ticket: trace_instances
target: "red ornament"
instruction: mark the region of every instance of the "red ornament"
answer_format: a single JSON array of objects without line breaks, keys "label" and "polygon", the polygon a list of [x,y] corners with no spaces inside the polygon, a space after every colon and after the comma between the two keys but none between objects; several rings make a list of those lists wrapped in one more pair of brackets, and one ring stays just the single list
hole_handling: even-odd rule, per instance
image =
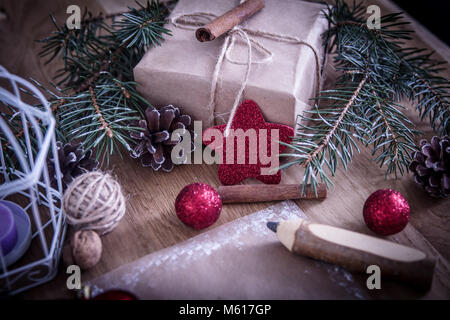
[{"label": "red ornament", "polygon": [[96,296],[91,299],[92,300],[137,300],[137,298],[132,294],[128,292],[121,290],[110,290]]},{"label": "red ornament", "polygon": [[382,190],[379,190],[371,194],[364,204],[363,213],[365,222],[369,229],[380,235],[391,235],[399,232],[405,228],[410,218],[410,208],[407,201],[400,192],[390,189],[386,189]]},{"label": "red ornament", "polygon": [[[269,168],[271,164],[261,164],[259,153],[259,141],[260,129],[267,129],[267,150],[266,154],[269,158],[271,154],[271,129],[279,129],[279,135],[278,141],[289,143],[295,131],[289,126],[273,123],[265,122],[264,118],[258,105],[253,100],[246,100],[237,109],[231,125],[230,129],[242,129],[244,133],[249,129],[255,129],[257,137],[256,163],[250,164],[249,139],[245,137],[245,164],[238,164],[238,152],[235,141],[234,156],[234,160],[233,164],[226,164],[226,144],[227,138],[223,137],[222,150],[222,157],[223,163],[219,165],[218,174],[220,182],[225,185],[234,185],[247,178],[255,178],[264,183],[269,184],[278,184],[281,180],[281,172],[279,169],[275,174],[269,175],[261,175],[261,168],[265,167]],[[226,125],[220,125],[204,130],[203,137],[207,134],[208,130],[217,129],[224,133]],[[215,139],[208,140],[202,139],[206,145],[210,145]],[[279,154],[287,147],[279,143]]]},{"label": "red ornament", "polygon": [[183,188],[175,200],[175,205],[176,213],[180,220],[186,224],[196,229],[203,229],[213,224],[219,217],[222,207],[222,202],[219,195],[213,187],[203,183],[193,183]]}]

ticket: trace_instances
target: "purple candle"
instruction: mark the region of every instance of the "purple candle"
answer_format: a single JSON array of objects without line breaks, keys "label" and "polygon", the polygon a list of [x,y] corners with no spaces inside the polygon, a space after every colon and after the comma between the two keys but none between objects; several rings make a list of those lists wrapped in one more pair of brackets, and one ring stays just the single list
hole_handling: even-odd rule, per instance
[{"label": "purple candle", "polygon": [[17,242],[18,235],[16,226],[13,214],[10,209],[6,206],[0,203],[0,243],[3,255],[5,256],[13,249]]}]

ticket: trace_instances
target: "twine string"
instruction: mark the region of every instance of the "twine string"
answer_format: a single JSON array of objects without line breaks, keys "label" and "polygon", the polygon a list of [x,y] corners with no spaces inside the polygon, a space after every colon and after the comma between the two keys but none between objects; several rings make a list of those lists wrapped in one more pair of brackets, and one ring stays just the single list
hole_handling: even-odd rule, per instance
[{"label": "twine string", "polygon": [[79,230],[95,230],[102,235],[107,233],[113,229],[124,215],[126,210],[126,204],[121,189],[120,184],[109,175],[97,171],[93,171],[78,177],[70,184],[63,197],[63,206],[67,222]]}]

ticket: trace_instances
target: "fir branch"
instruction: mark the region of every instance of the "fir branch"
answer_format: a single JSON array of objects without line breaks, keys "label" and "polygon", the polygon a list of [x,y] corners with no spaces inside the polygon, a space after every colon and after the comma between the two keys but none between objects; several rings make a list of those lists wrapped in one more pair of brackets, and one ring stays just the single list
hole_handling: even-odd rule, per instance
[{"label": "fir branch", "polygon": [[114,35],[120,40],[122,45],[124,45],[128,48],[135,46],[146,48],[151,45],[155,46],[160,45],[164,34],[170,35],[170,31],[162,26],[166,22],[165,18],[168,12],[166,7],[159,4],[159,2],[152,0],[153,1],[148,1],[145,7],[138,3],[139,8],[130,8],[129,12],[123,14],[123,18],[115,23],[114,26],[117,30]]},{"label": "fir branch", "polygon": [[304,167],[308,166],[312,159],[318,156],[322,151],[329,143],[331,138],[332,138],[344,119],[349,109],[353,104],[363,86],[367,80],[367,76],[363,77],[358,86],[340,113],[338,118],[328,132],[323,138],[316,149],[311,153],[303,164]]},{"label": "fir branch", "polygon": [[101,62],[99,70],[90,75],[90,77],[85,79],[81,84],[80,82],[79,88],[75,91],[77,92],[81,92],[86,90],[93,86],[98,79],[99,79],[103,72],[106,72],[116,61],[120,57],[122,53],[125,49],[127,44],[123,44],[117,48],[110,56],[108,59],[104,58],[100,60]]},{"label": "fir branch", "polygon": [[115,80],[114,81],[115,83],[122,92],[123,96],[127,99],[131,99],[131,95],[130,93],[119,81]]},{"label": "fir branch", "polygon": [[101,113],[100,108],[98,104],[97,99],[95,95],[94,90],[92,87],[89,87],[89,91],[90,95],[95,111],[95,112],[98,116],[98,120],[100,121],[101,125],[101,127],[105,130],[107,135],[109,138],[113,138],[113,134],[111,129],[108,124],[105,120]]},{"label": "fir branch", "polygon": [[[411,152],[415,150],[414,136],[420,133],[413,129],[413,124],[403,113],[404,107],[393,102],[380,97],[380,94],[373,90],[373,101],[371,103],[370,112],[366,113],[367,121],[371,124],[369,130],[369,136],[367,141],[367,145],[372,145],[372,155],[379,154],[373,160],[379,163],[381,167],[387,165],[386,175],[393,173],[397,178],[397,170],[401,175],[408,170]],[[377,86],[373,85],[374,89]]]},{"label": "fir branch", "polygon": [[[59,135],[64,137],[63,142],[70,141],[78,141],[86,150],[97,149],[97,160],[102,156],[104,162],[109,163],[109,157],[116,149],[118,143],[122,144],[126,149],[130,148],[128,144],[129,138],[129,133],[134,129],[127,126],[130,122],[139,119],[136,111],[129,106],[129,100],[126,99],[116,82],[119,82],[121,86],[125,88],[125,84],[116,79],[115,81],[108,81],[90,88],[86,91],[69,96],[58,96],[50,102],[53,104],[60,103],[59,112],[60,118],[57,128]],[[129,95],[133,95],[132,91]],[[60,102],[64,99],[64,103]]]},{"label": "fir branch", "polygon": [[[138,129],[129,127],[129,122],[135,120],[150,104],[137,92],[133,77],[133,69],[142,57],[149,45],[159,45],[163,39],[163,35],[171,34],[164,27],[168,11],[167,6],[153,0],[147,2],[145,6],[138,3],[138,8],[130,8],[126,13],[94,16],[85,9],[80,29],[69,29],[66,25],[58,26],[55,19],[51,17],[57,31],[41,41],[44,45],[40,56],[47,58],[47,63],[58,57],[63,61],[64,65],[56,74],[57,84],[53,90],[44,89],[51,96],[50,103],[57,119],[57,137],[63,142],[74,140],[79,141],[87,152],[91,149],[96,149],[96,155],[103,158],[108,162],[110,156],[116,151],[119,144],[128,149],[129,131]],[[109,24],[106,20],[113,20]],[[60,85],[64,86],[61,90]]]},{"label": "fir branch", "polygon": [[420,114],[423,120],[428,114],[430,123],[433,129],[440,132],[442,135],[446,135],[450,134],[450,104],[448,98],[449,97],[450,83],[448,80],[441,77],[435,77],[434,81],[437,86],[433,86],[431,78],[425,79],[415,72],[413,74],[417,80],[412,87],[414,95],[414,98],[418,100],[418,103],[416,107]]},{"label": "fir branch", "polygon": [[331,182],[325,169],[334,177],[339,163],[346,169],[353,157],[354,150],[359,151],[358,142],[366,147],[371,147],[375,162],[382,166],[386,166],[386,175],[407,172],[412,153],[416,148],[414,139],[419,133],[403,112],[405,108],[397,103],[403,96],[418,102],[416,106],[422,118],[429,116],[431,126],[439,130],[443,133],[448,132],[450,120],[448,108],[449,81],[439,76],[443,63],[432,59],[432,53],[424,50],[405,46],[405,41],[410,40],[412,31],[397,28],[409,22],[402,21],[400,12],[381,16],[382,29],[376,30],[368,28],[366,24],[365,9],[361,4],[354,3],[352,7],[341,0],[337,0],[334,6],[329,6],[324,13],[330,27],[323,35],[326,48],[335,53],[334,62],[335,68],[342,73],[336,83],[336,88],[323,91],[314,100],[321,105],[299,116],[296,134],[291,143],[287,145],[291,151],[282,155],[292,159],[280,168],[301,164],[305,169],[303,180],[304,185],[310,183],[315,191],[319,180],[328,186]]},{"label": "fir branch", "polygon": [[92,17],[91,13],[85,11],[80,29],[69,29],[66,24],[59,26],[53,16],[50,16],[52,22],[56,29],[50,36],[37,42],[43,43],[43,48],[40,53],[41,57],[48,57],[48,59],[45,63],[47,64],[59,56],[66,64],[69,59],[81,54],[85,55],[89,52],[94,52],[108,45],[111,39],[111,28],[101,19],[94,19],[89,22],[89,17]]},{"label": "fir branch", "polygon": [[[398,139],[396,132],[393,128],[389,122],[387,115],[386,115],[381,106],[380,100],[379,102],[377,99],[376,103],[378,111],[383,122],[386,128],[386,135],[392,137],[392,143],[394,151],[392,159],[396,162],[398,161],[399,148],[399,144]],[[373,95],[376,96],[376,93],[373,89]]]}]

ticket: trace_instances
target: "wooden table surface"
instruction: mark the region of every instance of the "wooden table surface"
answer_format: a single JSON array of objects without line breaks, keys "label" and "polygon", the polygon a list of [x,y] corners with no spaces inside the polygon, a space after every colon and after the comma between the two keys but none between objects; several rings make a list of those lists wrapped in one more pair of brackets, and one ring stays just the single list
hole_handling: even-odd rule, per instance
[{"label": "wooden table surface", "polygon": [[[126,215],[117,228],[103,238],[103,254],[100,263],[92,269],[83,273],[83,280],[88,280],[150,253],[183,241],[208,230],[196,231],[185,226],[177,218],[174,211],[174,201],[178,193],[185,185],[195,182],[205,182],[214,187],[219,187],[216,165],[189,165],[177,167],[170,173],[157,172],[140,166],[139,162],[125,156],[123,160],[116,156],[109,168],[121,183],[128,198]],[[428,197],[413,181],[411,174],[396,180],[392,178],[384,180],[384,170],[377,167],[368,151],[363,149],[361,154],[356,155],[349,171],[345,172],[341,166],[334,180],[335,186],[331,188],[327,199],[323,201],[296,201],[298,205],[311,220],[370,234],[362,218],[362,207],[367,197],[376,190],[382,188],[393,188],[404,194],[411,205],[411,220],[405,231],[390,238],[396,241],[418,247],[438,255],[440,266],[435,276],[443,285],[439,296],[450,298],[448,258],[450,260],[450,200],[438,200]],[[0,63],[10,71],[26,78],[32,77],[45,83],[54,76],[57,65],[44,66],[38,55],[40,45],[34,41],[47,35],[53,29],[47,14],[53,13],[61,24],[65,19],[65,9],[74,1],[26,1],[6,0],[2,6],[6,9],[7,17],[0,20]],[[66,278],[63,266],[53,281],[28,291],[22,295],[27,298],[71,298],[71,293],[65,287]],[[438,51],[437,57],[450,61],[450,49],[419,24],[412,22],[417,34],[413,41],[418,47],[428,46]],[[273,204],[269,202],[261,204],[237,204],[224,206],[220,217],[213,228]],[[109,13],[121,11],[128,1],[104,1],[104,5],[94,2],[88,2],[89,9],[94,12],[103,11]],[[433,135],[427,123],[420,122],[416,113],[410,109],[409,115],[424,133],[424,137],[429,138]],[[375,0],[370,3],[379,4],[383,14],[399,9],[387,1]],[[302,176],[296,173],[285,181],[293,182]],[[450,72],[446,70],[445,75],[449,78]],[[412,105],[408,102],[403,102],[407,107]],[[81,5],[84,1],[76,1]]]}]

